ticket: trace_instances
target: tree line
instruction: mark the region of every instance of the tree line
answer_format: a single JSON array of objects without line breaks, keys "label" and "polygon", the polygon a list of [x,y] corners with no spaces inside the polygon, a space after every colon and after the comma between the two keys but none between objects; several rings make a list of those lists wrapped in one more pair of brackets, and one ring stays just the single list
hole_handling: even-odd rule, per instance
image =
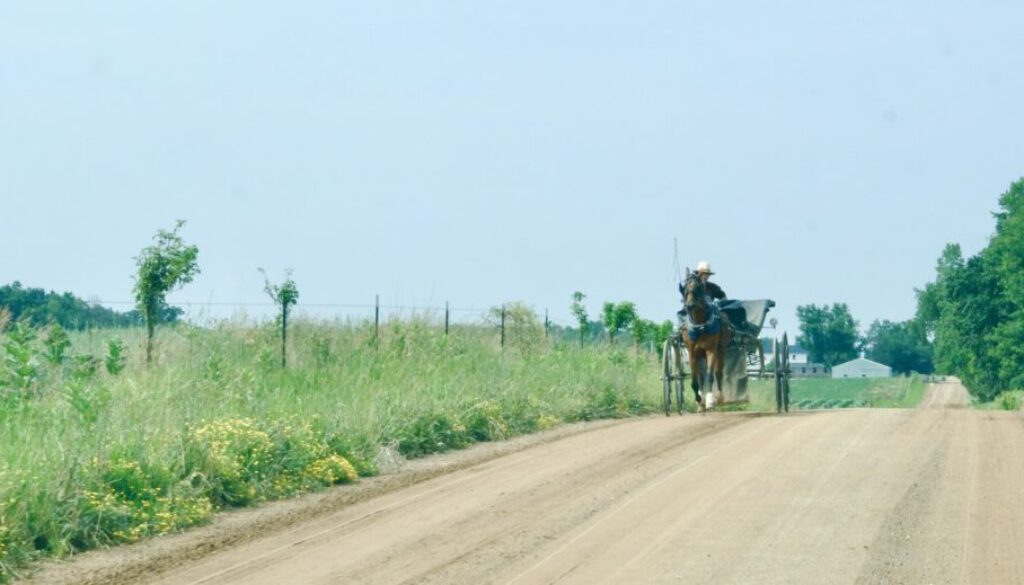
[{"label": "tree line", "polygon": [[862,354],[869,359],[890,366],[895,373],[906,374],[914,372],[927,374],[934,371],[932,346],[920,321],[915,318],[904,321],[874,320],[862,336],[859,332],[859,324],[845,303],[819,306],[813,304],[797,306],[800,333],[795,340],[808,351],[810,361],[822,364],[828,368],[853,359]]},{"label": "tree line", "polygon": [[964,258],[960,244],[948,243],[937,261],[935,280],[917,291],[917,322],[934,341],[934,357],[937,370],[958,376],[972,394],[984,400],[991,400],[1003,391],[1024,389],[1024,177],[1012,184],[999,198],[999,210],[994,213],[995,230],[986,247],[970,258]]},{"label": "tree line", "polygon": [[862,352],[870,359],[892,366],[895,372],[937,372],[959,376],[972,395],[984,401],[992,400],[1002,392],[1024,389],[1024,177],[1011,184],[998,200],[998,209],[994,214],[995,230],[987,245],[975,255],[965,259],[961,246],[955,242],[947,244],[938,258],[934,280],[915,290],[917,306],[914,318],[901,322],[874,321],[863,336],[858,335],[857,324],[846,304],[800,306],[797,310],[801,333],[796,340],[808,350],[810,359],[830,367],[855,357]]},{"label": "tree line", "polygon": [[[24,322],[36,328],[45,327],[55,322],[67,330],[80,330],[92,328],[107,328],[136,327],[144,324],[143,317],[138,310],[119,312],[96,304],[92,304],[68,292],[58,293],[40,288],[25,287],[21,282],[15,281],[10,284],[0,286],[0,309],[7,311],[9,319],[14,322]],[[184,312],[179,307],[164,307],[158,318],[163,322],[170,323],[176,322]]]}]

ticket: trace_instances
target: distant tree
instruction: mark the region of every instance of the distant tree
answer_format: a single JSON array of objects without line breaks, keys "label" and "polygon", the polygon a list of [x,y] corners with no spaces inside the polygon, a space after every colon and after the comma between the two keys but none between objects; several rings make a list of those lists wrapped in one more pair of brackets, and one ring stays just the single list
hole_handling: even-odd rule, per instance
[{"label": "distant tree", "polygon": [[493,323],[499,324],[504,314],[504,325],[507,345],[524,353],[534,351],[541,347],[544,342],[544,331],[543,322],[532,308],[520,301],[514,301],[490,308],[489,318]]},{"label": "distant tree", "polygon": [[807,349],[811,361],[821,363],[828,367],[853,359],[857,356],[857,324],[845,303],[837,303],[831,306],[826,304],[820,307],[813,304],[797,306],[800,333],[797,337],[797,342]]},{"label": "distant tree", "polygon": [[629,326],[629,329],[634,341],[634,348],[639,352],[640,345],[651,339],[656,325],[651,321],[638,317],[634,318]]},{"label": "distant tree", "polygon": [[291,307],[298,303],[299,294],[296,284],[291,278],[291,269],[285,271],[285,280],[280,284],[272,284],[262,268],[257,268],[264,277],[265,281],[265,291],[279,308],[278,318],[281,328],[281,365],[282,369],[286,367],[286,347],[288,314]]},{"label": "distant tree", "polygon": [[587,331],[589,320],[589,315],[583,303],[585,296],[582,292],[576,291],[571,295],[573,300],[570,309],[577,321],[579,329],[579,341],[582,348],[585,333]]},{"label": "distant tree", "polygon": [[659,349],[669,337],[672,336],[675,330],[675,324],[670,320],[666,320],[656,326],[653,333],[654,337],[653,341]]},{"label": "distant tree", "polygon": [[894,372],[906,374],[911,372],[928,373],[933,372],[932,348],[925,335],[923,326],[916,320],[897,322],[876,320],[871,324],[864,338],[865,354],[867,358],[892,367]]},{"label": "distant tree", "polygon": [[178,220],[172,231],[160,230],[154,238],[155,243],[143,249],[135,259],[138,269],[134,291],[137,307],[143,318],[147,329],[146,358],[148,365],[152,360],[152,352],[155,328],[166,307],[166,295],[173,290],[191,282],[194,276],[200,272],[197,264],[198,248],[193,245],[186,245],[177,233],[185,224],[185,220]]},{"label": "distant tree", "polygon": [[78,330],[97,327],[126,327],[142,325],[143,321],[140,314],[136,311],[121,313],[81,299],[68,292],[61,294],[52,291],[47,292],[39,288],[26,288],[18,280],[8,285],[0,286],[0,307],[7,311],[13,321],[25,321],[37,328],[45,327],[52,323],[56,323],[67,330]]},{"label": "distant tree", "polygon": [[609,342],[614,343],[615,335],[620,331],[628,327],[637,317],[636,308],[634,303],[628,301],[624,301],[619,303],[606,302],[603,306],[602,317],[602,322],[609,335]]}]

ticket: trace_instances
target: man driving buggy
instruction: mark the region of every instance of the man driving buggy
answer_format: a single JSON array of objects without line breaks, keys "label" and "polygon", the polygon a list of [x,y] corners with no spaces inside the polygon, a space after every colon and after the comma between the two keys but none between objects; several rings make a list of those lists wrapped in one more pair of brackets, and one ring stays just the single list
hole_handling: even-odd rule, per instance
[{"label": "man driving buggy", "polygon": [[726,300],[726,295],[723,289],[713,282],[709,281],[709,277],[714,274],[708,261],[702,261],[698,264],[697,271],[698,276],[704,284],[705,288],[705,295],[713,299]]}]

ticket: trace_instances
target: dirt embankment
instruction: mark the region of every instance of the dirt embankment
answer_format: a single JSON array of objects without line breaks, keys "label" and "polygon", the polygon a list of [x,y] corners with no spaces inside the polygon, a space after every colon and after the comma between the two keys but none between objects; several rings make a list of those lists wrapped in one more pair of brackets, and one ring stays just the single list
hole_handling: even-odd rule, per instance
[{"label": "dirt embankment", "polygon": [[[92,556],[122,569],[104,582],[179,584],[219,583],[624,583],[1024,583],[1024,419],[1017,413],[970,411],[962,386],[954,382],[930,387],[922,408],[914,410],[853,409],[778,416],[719,414],[646,419],[603,425],[532,444],[488,446],[451,465],[454,470],[400,489],[380,487],[373,496],[348,504],[330,503],[352,487],[322,495],[322,513],[276,530],[265,525],[257,538],[211,541],[211,551],[197,549],[147,565],[147,557],[173,538]],[[72,563],[39,576],[53,583],[58,577],[88,579],[89,573]],[[198,533],[173,537],[182,540],[199,538]]]}]

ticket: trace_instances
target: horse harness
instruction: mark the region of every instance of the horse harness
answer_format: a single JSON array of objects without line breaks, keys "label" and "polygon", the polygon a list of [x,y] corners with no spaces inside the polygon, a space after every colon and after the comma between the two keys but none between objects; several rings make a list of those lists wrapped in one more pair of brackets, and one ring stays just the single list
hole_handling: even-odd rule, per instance
[{"label": "horse harness", "polygon": [[691,341],[698,341],[701,335],[713,335],[718,333],[721,328],[721,310],[718,301],[714,301],[706,304],[707,308],[707,316],[704,322],[699,324],[694,322],[692,316],[688,311],[686,314],[686,325],[687,333]]}]

